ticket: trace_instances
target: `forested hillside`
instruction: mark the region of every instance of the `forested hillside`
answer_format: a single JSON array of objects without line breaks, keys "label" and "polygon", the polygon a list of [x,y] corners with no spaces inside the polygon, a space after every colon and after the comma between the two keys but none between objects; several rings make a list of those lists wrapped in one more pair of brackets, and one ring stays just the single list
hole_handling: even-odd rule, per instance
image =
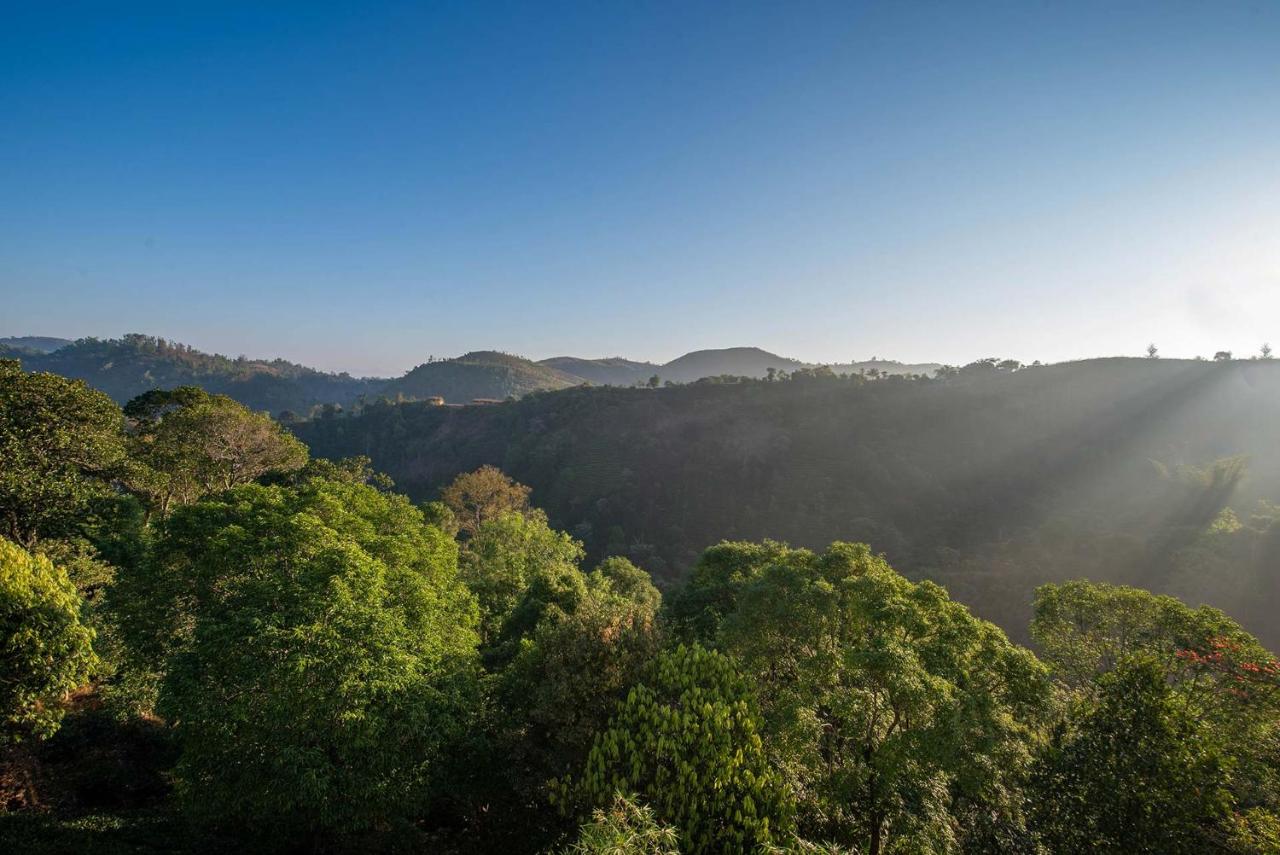
[{"label": "forested hillside", "polygon": [[36,336],[13,336],[9,337],[0,337],[0,349],[6,348],[18,351],[23,351],[35,353],[48,353],[73,343],[71,340],[59,338]]},{"label": "forested hillside", "polygon": [[619,357],[588,359],[564,356],[541,360],[539,364],[579,377],[596,385],[608,385],[629,386],[645,382],[661,370],[662,366],[647,362],[639,362]]},{"label": "forested hillside", "polygon": [[[81,339],[44,353],[10,348],[8,355],[18,358],[28,371],[47,371],[85,381],[121,404],[148,390],[173,388],[182,385],[196,385],[212,393],[228,395],[253,409],[278,415],[287,411],[304,417],[314,407],[326,404],[349,406],[361,397],[379,392],[384,381],[323,372],[283,360],[261,360],[204,353],[186,345],[150,336],[131,334],[115,340]],[[0,356],[6,356],[5,348],[0,347]]]},{"label": "forested hillside", "polygon": [[320,456],[367,455],[415,499],[426,500],[459,473],[491,462],[528,484],[555,524],[581,538],[591,556],[625,554],[668,584],[684,577],[703,549],[722,538],[775,538],[813,547],[838,539],[866,541],[914,578],[932,578],[949,586],[954,595],[1022,638],[1032,589],[1041,582],[1083,577],[1137,584],[1223,607],[1271,644],[1280,643],[1280,510],[1273,502],[1280,501],[1280,365],[1272,361],[1199,361],[1112,359],[1008,370],[987,361],[940,379],[840,377],[804,371],[785,381],[708,382],[657,389],[572,389],[493,408],[446,410],[413,404],[370,406],[358,417],[298,425],[297,434]]},{"label": "forested hillside", "polygon": [[419,399],[438,396],[451,403],[468,403],[477,398],[502,400],[511,397],[519,397],[531,392],[566,388],[586,382],[583,378],[513,355],[492,351],[475,351],[453,359],[436,360],[419,365],[401,378],[388,382],[382,394]]},{"label": "forested hillside", "polygon": [[[566,488],[617,484],[595,507],[646,499],[667,515],[664,532],[685,539],[710,509],[738,534],[761,506],[794,526],[793,502],[819,526],[837,524],[821,503],[860,500],[865,514],[908,508],[909,496],[887,491],[915,463],[923,505],[968,491],[988,497],[939,522],[938,533],[966,527],[980,549],[984,526],[1032,527],[1057,493],[1097,494],[1063,477],[1063,461],[1102,463],[1117,473],[1160,424],[1182,431],[1193,411],[1268,417],[1232,384],[1271,396],[1272,366],[1086,365],[1002,378],[989,363],[939,382],[823,377],[664,389],[567,390],[500,407],[433,408],[465,456],[504,433],[510,459],[541,479],[556,456],[575,476],[535,492],[490,466],[457,475],[432,502],[414,505],[364,459],[320,460],[271,418],[195,387],[148,391],[121,408],[86,384],[0,360],[0,850],[26,853],[272,851],[714,855],[775,852],[779,855],[940,855],[1128,853],[1269,855],[1280,847],[1280,661],[1228,615],[1135,588],[1078,581],[1026,590],[1025,649],[931,582],[911,582],[866,544],[838,541],[810,551],[773,540],[713,542],[665,592],[623,554],[596,560],[533,503]],[[1128,516],[1129,535],[1172,558],[1188,549],[1257,562],[1254,595],[1274,590],[1275,531],[1221,510],[1241,483],[1242,466],[1230,459],[1205,467],[1160,469],[1166,488],[1135,511],[1171,517],[1153,529]],[[856,490],[843,488],[811,464],[794,485],[766,461],[798,465],[830,431],[865,442],[848,470],[867,476]],[[566,445],[645,415],[621,440],[655,444],[623,458],[626,465],[656,464],[655,450],[682,466],[626,476]],[[1078,531],[1041,522],[1042,542],[1070,560],[1124,550],[1114,529],[1081,543]],[[707,454],[705,411],[725,416],[733,454],[707,461],[718,475],[676,447]],[[324,418],[327,441],[347,429],[431,408],[384,405],[358,419]],[[914,421],[893,440],[890,417],[940,415],[959,444]],[[1134,393],[1106,420],[1097,370]],[[611,534],[615,550],[658,562],[659,548]],[[983,560],[1012,589],[1026,567]],[[930,479],[927,468],[948,457],[965,458]],[[1034,491],[1025,482],[1052,476],[1057,488]],[[886,512],[880,531],[912,523]],[[980,469],[1004,461],[1004,476],[981,477]],[[840,476],[836,459],[814,458]]]}]

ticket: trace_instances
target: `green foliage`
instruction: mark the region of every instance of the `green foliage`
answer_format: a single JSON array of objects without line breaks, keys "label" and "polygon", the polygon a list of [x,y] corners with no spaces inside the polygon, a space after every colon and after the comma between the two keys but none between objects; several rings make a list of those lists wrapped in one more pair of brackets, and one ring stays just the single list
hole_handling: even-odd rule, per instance
[{"label": "green foliage", "polygon": [[1211,607],[1190,608],[1177,600],[1132,588],[1076,581],[1060,586],[1046,585],[1037,592],[1036,615],[1032,629],[1054,671],[1079,698],[1078,703],[1089,709],[1114,674],[1137,662],[1144,668],[1157,670],[1181,714],[1194,724],[1195,750],[1215,754],[1224,762],[1223,784],[1230,792],[1234,807],[1252,821],[1240,821],[1240,836],[1268,827],[1269,818],[1280,817],[1280,662],[1231,619]]},{"label": "green foliage", "polygon": [[[583,555],[582,546],[567,535],[552,529],[541,511],[527,513],[506,513],[484,520],[466,544],[461,557],[461,577],[476,597],[481,614],[480,633],[484,647],[517,641],[521,630],[527,630],[535,624],[542,605],[552,599],[579,596],[582,582],[577,566]],[[507,625],[514,616],[517,625]]]},{"label": "green foliage", "polygon": [[298,488],[244,486],[177,511],[160,528],[153,557],[128,585],[135,597],[121,601],[136,645],[163,658],[165,671],[159,710],[175,724],[182,752],[176,775],[181,802],[199,819],[218,824],[243,824],[253,831],[295,841],[309,834],[359,833],[394,826],[428,806],[432,782],[447,746],[465,730],[474,698],[475,608],[455,574],[456,546],[404,499],[354,483],[313,480]]},{"label": "green foliage", "polygon": [[1225,773],[1220,760],[1201,733],[1202,726],[1191,717],[1166,682],[1162,663],[1131,660],[1098,679],[1099,702],[1058,736],[1042,760],[1037,775],[1036,823],[1052,851],[1169,855],[1200,853],[1211,850],[1213,835],[1228,817],[1231,801],[1225,787]]},{"label": "green foliage", "polygon": [[790,796],[781,777],[769,765],[759,733],[759,721],[747,686],[727,658],[698,646],[682,646],[660,655],[644,678],[628,694],[608,726],[596,736],[581,777],[562,792],[568,804],[579,798],[596,807],[611,804],[615,793],[635,792],[652,806],[659,820],[679,828],[682,852],[747,852],[768,844],[789,829],[791,816]]},{"label": "green foliage", "polygon": [[81,601],[65,572],[41,555],[34,555],[6,540],[0,538],[0,711],[3,715],[3,745],[47,737],[56,731],[63,717],[63,697],[86,683],[97,663],[92,647],[94,632],[81,622]]},{"label": "green foliage", "polygon": [[661,604],[662,595],[653,584],[650,575],[625,558],[614,556],[604,560],[591,574],[591,587],[605,589],[618,597],[634,603],[655,613]]},{"label": "green foliage", "polygon": [[[1043,668],[1029,652],[1011,644],[995,626],[977,619],[933,583],[911,584],[863,545],[835,543],[822,555],[770,545],[773,562],[761,570],[760,552],[747,546],[719,546],[715,561],[718,577],[744,579],[717,635],[719,648],[734,656],[761,695],[769,756],[799,793],[801,834],[877,853],[884,851],[945,852],[972,845],[963,832],[973,815],[1004,828],[1003,836],[1019,836],[1023,820],[1021,785],[1031,761],[1037,723],[1046,711],[1048,686]],[[736,553],[744,559],[739,573],[728,566],[727,557]]]},{"label": "green foliage", "polygon": [[670,602],[669,615],[678,638],[708,643],[714,640],[724,618],[735,610],[740,592],[766,568],[792,554],[785,544],[767,540],[761,543],[741,542],[723,542],[707,549],[703,552],[685,584],[674,593]]},{"label": "green foliage", "polygon": [[548,604],[496,686],[501,708],[508,711],[504,752],[520,789],[540,790],[547,781],[581,769],[595,733],[605,728],[617,704],[660,650],[662,636],[656,614],[662,598],[646,577],[623,559],[613,559],[587,577],[580,597],[569,603]]},{"label": "green foliage", "polygon": [[251,412],[228,396],[210,395],[197,387],[183,387],[170,391],[151,391],[130,402],[124,410],[134,421],[129,450],[139,465],[130,474],[129,485],[162,515],[211,493],[256,480],[269,472],[291,472],[307,464],[307,447],[264,414]]},{"label": "green foliage", "polygon": [[1155,595],[1137,588],[1076,580],[1058,585],[1047,584],[1037,590],[1031,632],[1055,675],[1072,687],[1087,688],[1100,676],[1137,654],[1159,663],[1170,678],[1187,671],[1187,651],[1207,651],[1219,640],[1240,647],[1239,654],[1246,661],[1265,664],[1272,656],[1233,620],[1216,609],[1203,606],[1194,609],[1172,597]]},{"label": "green foliage", "polygon": [[[1280,447],[1272,436],[1280,418],[1280,371],[1273,360],[1221,364],[1135,358],[1098,360],[1000,371],[997,364],[936,379],[812,376],[789,381],[747,380],[728,385],[698,383],[652,391],[626,388],[577,388],[525,397],[511,406],[451,408],[416,404],[366,408],[359,417],[300,425],[297,433],[322,457],[368,454],[415,501],[431,499],[459,473],[494,464],[527,485],[554,525],[582,540],[590,560],[624,554],[674,588],[707,545],[729,535],[737,539],[775,538],[812,546],[838,540],[868,542],[911,579],[928,578],[1024,643],[1034,587],[1078,577],[1130,584],[1223,608],[1271,648],[1280,647],[1280,588],[1268,583],[1280,557],[1280,529],[1252,529],[1245,513],[1261,499],[1280,500]],[[1202,462],[1248,454],[1249,478],[1197,484],[1162,478],[1150,460]],[[1234,507],[1246,530],[1205,543],[1200,536],[1226,506]]]},{"label": "green foliage", "polygon": [[591,822],[582,825],[577,841],[561,851],[564,855],[679,855],[678,835],[675,829],[660,823],[655,819],[652,809],[632,798],[617,795],[610,806],[594,810]]},{"label": "green foliage", "polygon": [[58,537],[73,533],[93,501],[111,495],[110,478],[124,460],[123,420],[119,408],[104,395],[79,382],[44,373],[24,373],[16,360],[0,360],[0,485],[0,535],[31,548],[39,538]]}]

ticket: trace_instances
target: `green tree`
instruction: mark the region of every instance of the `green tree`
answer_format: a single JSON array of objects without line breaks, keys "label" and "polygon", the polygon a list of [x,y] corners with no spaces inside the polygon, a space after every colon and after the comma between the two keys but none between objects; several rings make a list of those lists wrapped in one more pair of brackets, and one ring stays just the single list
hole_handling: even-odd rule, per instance
[{"label": "green tree", "polygon": [[519,777],[518,787],[539,790],[546,782],[580,769],[596,732],[603,730],[618,703],[659,651],[662,637],[658,621],[659,594],[643,572],[623,559],[611,559],[586,578],[582,595],[569,605],[551,604],[543,610],[536,626],[502,675],[498,690],[501,707],[509,711],[506,756]]},{"label": "green tree", "polygon": [[684,586],[674,592],[669,601],[668,613],[676,637],[689,642],[711,643],[715,639],[724,618],[735,610],[740,592],[766,568],[789,557],[793,553],[785,544],[768,540],[761,542],[723,542],[704,550]]},{"label": "green tree", "polygon": [[257,480],[267,473],[296,471],[307,463],[307,448],[264,413],[254,413],[226,395],[210,395],[197,387],[181,387],[168,391],[153,390],[127,403],[124,413],[133,420],[130,447],[134,459],[141,465],[132,473],[128,484],[161,516],[212,493]]},{"label": "green tree", "polygon": [[596,807],[610,805],[616,793],[635,793],[652,806],[659,820],[678,828],[683,852],[751,852],[787,835],[791,822],[790,798],[782,779],[769,765],[759,733],[759,720],[747,685],[726,657],[699,646],[682,647],[660,654],[640,683],[632,688],[607,727],[596,736],[580,779],[564,788],[561,797],[572,806],[579,798]]},{"label": "green tree", "polygon": [[1170,679],[1197,676],[1188,669],[1186,651],[1207,652],[1219,638],[1241,647],[1241,653],[1247,661],[1262,664],[1273,658],[1255,639],[1221,611],[1207,606],[1192,608],[1173,597],[1157,595],[1138,588],[1085,581],[1075,581],[1058,584],[1045,584],[1036,590],[1031,634],[1055,675],[1073,688],[1089,691],[1097,687],[1096,678],[1137,654],[1161,664]]},{"label": "green tree", "polygon": [[45,373],[24,373],[16,360],[0,360],[0,535],[31,549],[40,538],[61,537],[75,532],[92,502],[112,495],[111,479],[125,459],[122,414],[110,399],[80,382]]},{"label": "green tree", "polygon": [[84,685],[98,663],[91,647],[95,633],[81,622],[81,600],[65,572],[41,555],[33,555],[8,540],[0,539],[0,709],[4,717],[3,743],[8,744],[47,737],[56,731],[64,714],[63,700],[71,691]]},{"label": "green tree", "polygon": [[762,570],[752,567],[718,633],[717,647],[735,658],[760,694],[770,758],[799,793],[800,834],[876,854],[887,851],[948,852],[961,847],[988,848],[956,831],[969,825],[973,835],[1015,838],[1024,835],[1022,784],[1030,769],[1036,732],[1048,706],[1046,671],[1029,652],[1010,643],[998,628],[973,616],[935,584],[909,582],[862,544],[835,543],[822,555],[770,545],[775,559]]},{"label": "green tree", "polygon": [[497,467],[486,465],[472,472],[461,474],[440,491],[441,500],[453,512],[460,530],[468,535],[474,535],[487,520],[512,513],[525,514],[529,509],[530,488],[516,482],[507,476]]},{"label": "green tree", "polygon": [[1259,828],[1280,817],[1280,662],[1228,616],[1210,607],[1192,608],[1175,599],[1128,587],[1086,582],[1072,582],[1059,585],[1046,585],[1037,590],[1032,632],[1053,672],[1071,689],[1085,708],[1099,704],[1104,678],[1136,660],[1148,668],[1157,668],[1183,714],[1195,724],[1196,742],[1224,759],[1228,770],[1225,780],[1237,811],[1252,817]]},{"label": "green tree", "polygon": [[568,535],[551,529],[543,512],[534,510],[523,513],[507,512],[483,519],[466,543],[461,555],[461,577],[475,595],[481,614],[480,631],[482,646],[492,647],[502,642],[517,643],[521,634],[536,625],[540,608],[550,600],[579,597],[583,583],[578,565],[584,554],[582,546]]},{"label": "green tree", "polygon": [[1189,716],[1167,683],[1161,663],[1131,659],[1098,679],[1098,704],[1057,736],[1037,768],[1035,810],[1038,827],[1052,851],[1169,855],[1200,853],[1217,849],[1212,840],[1231,813],[1222,762],[1202,736],[1202,726]]},{"label": "green tree", "polygon": [[198,819],[249,828],[291,842],[391,827],[428,809],[448,745],[466,730],[474,704],[475,606],[456,576],[456,547],[452,539],[423,523],[421,513],[404,499],[361,484],[316,480],[296,488],[247,485],[175,511],[158,529],[153,559],[129,581],[132,640],[165,655],[159,711],[174,724],[182,752],[175,774],[180,799]]},{"label": "green tree", "polygon": [[679,837],[675,829],[660,823],[655,819],[652,809],[632,798],[618,795],[609,807],[595,809],[591,821],[581,827],[577,840],[562,851],[562,855],[679,855],[678,843]]}]

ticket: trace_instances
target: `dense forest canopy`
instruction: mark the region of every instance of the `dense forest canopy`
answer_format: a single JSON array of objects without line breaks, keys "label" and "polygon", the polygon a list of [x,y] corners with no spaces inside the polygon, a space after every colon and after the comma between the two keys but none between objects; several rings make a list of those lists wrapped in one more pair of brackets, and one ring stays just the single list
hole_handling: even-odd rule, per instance
[{"label": "dense forest canopy", "polygon": [[195,385],[145,391],[121,407],[83,382],[0,360],[0,704],[0,844],[21,852],[375,851],[605,853],[1023,854],[1160,853],[1263,855],[1280,851],[1280,662],[1270,651],[1280,513],[1262,499],[1276,484],[1274,364],[1103,361],[1020,370],[992,359],[931,378],[807,371],[632,389],[575,387],[496,406],[454,408],[387,402],[289,427]]},{"label": "dense forest canopy", "polygon": [[1280,644],[1274,613],[1280,608],[1280,445],[1280,365],[1270,360],[1209,362],[1153,359],[1109,359],[1014,369],[987,360],[954,373],[923,379],[797,372],[784,381],[711,381],[652,389],[572,389],[493,408],[440,409],[416,404],[372,405],[353,418],[312,420],[294,430],[320,457],[367,455],[413,498],[426,501],[459,473],[491,463],[527,484],[554,524],[575,534],[594,558],[623,553],[667,585],[681,581],[702,550],[722,538],[773,538],[816,548],[835,539],[866,541],[914,578],[931,578],[1022,639],[1032,591],[1040,583],[1082,577],[1134,584],[1222,607],[1273,645]]}]

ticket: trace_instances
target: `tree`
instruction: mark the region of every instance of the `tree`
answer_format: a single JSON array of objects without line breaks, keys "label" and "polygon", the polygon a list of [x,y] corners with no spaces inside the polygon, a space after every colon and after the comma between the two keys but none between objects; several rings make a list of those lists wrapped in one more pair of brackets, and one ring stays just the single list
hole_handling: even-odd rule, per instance
[{"label": "tree", "polygon": [[591,821],[581,827],[576,841],[562,851],[562,855],[681,855],[678,846],[679,836],[675,829],[659,823],[655,818],[652,809],[632,798],[618,794],[609,808],[598,808],[593,812]]},{"label": "tree", "polygon": [[512,663],[503,671],[497,690],[502,709],[508,710],[506,760],[521,779],[517,784],[525,790],[538,789],[548,780],[560,778],[582,767],[594,734],[605,727],[617,704],[660,650],[662,637],[657,617],[661,596],[649,581],[632,575],[644,573],[623,559],[611,559],[587,577],[583,594],[567,608],[555,603],[545,608]]},{"label": "tree", "polygon": [[1137,660],[1158,670],[1182,712],[1198,724],[1196,739],[1232,766],[1227,783],[1239,810],[1280,817],[1280,663],[1256,639],[1219,610],[1203,606],[1194,609],[1173,598],[1129,587],[1072,581],[1061,585],[1046,585],[1037,590],[1031,631],[1050,667],[1083,704],[1097,703],[1104,677]]},{"label": "tree", "polygon": [[523,514],[529,510],[530,487],[515,482],[495,466],[486,465],[472,472],[459,475],[453,482],[441,490],[441,499],[453,512],[460,530],[470,536],[475,534],[484,522],[504,514],[513,513]]},{"label": "tree", "polygon": [[1214,361],[1228,361],[1232,360],[1233,356],[1232,352],[1228,350],[1216,352],[1213,357]]},{"label": "tree", "polygon": [[180,802],[200,821],[247,828],[284,844],[391,828],[427,810],[450,744],[468,729],[475,700],[475,605],[456,575],[456,544],[441,532],[424,524],[420,512],[405,500],[362,484],[313,480],[297,488],[246,485],[175,511],[158,529],[153,560],[123,580],[132,596],[120,604],[128,617],[128,637],[135,646],[162,653],[164,676],[158,709],[174,726],[182,752],[175,774]]},{"label": "tree", "polygon": [[660,385],[660,377],[655,374],[650,377],[647,382],[647,387],[651,389],[657,389]]},{"label": "tree", "polygon": [[[616,706],[661,649],[662,635],[656,614],[661,599],[651,583],[643,590],[636,579],[616,586],[614,577],[598,570],[588,575],[576,571],[578,584],[573,597],[547,598],[533,584],[528,600],[539,600],[534,627],[520,627],[518,643],[503,645],[501,657],[490,652],[485,663],[494,669],[494,720],[481,787],[492,816],[486,824],[488,846],[495,849],[549,839],[562,830],[555,811],[547,811],[548,783],[582,769],[595,734],[606,727]],[[617,570],[618,559],[609,563]],[[523,622],[513,619],[509,627]]]},{"label": "tree", "polygon": [[792,552],[786,544],[767,540],[759,543],[745,542],[722,542],[703,552],[685,584],[671,596],[668,611],[674,635],[681,640],[709,644],[713,642],[725,617],[735,610],[741,591],[768,567],[787,558]]},{"label": "tree", "polygon": [[524,513],[509,512],[483,519],[465,545],[461,557],[461,577],[474,594],[480,609],[480,639],[487,649],[504,640],[518,645],[521,632],[507,624],[514,616],[522,630],[530,629],[536,624],[539,611],[549,598],[578,596],[583,580],[577,566],[584,553],[581,545],[567,534],[551,529],[543,512],[536,510]]},{"label": "tree", "polygon": [[1253,743],[1257,726],[1265,726],[1280,715],[1280,679],[1268,682],[1265,675],[1280,668],[1274,656],[1233,620],[1212,607],[1192,608],[1174,598],[1124,586],[1078,581],[1040,587],[1036,592],[1031,633],[1056,676],[1072,688],[1087,693],[1095,690],[1098,678],[1136,656],[1161,667],[1166,679],[1201,718],[1217,722],[1217,729],[1244,748]]},{"label": "tree", "polygon": [[1269,343],[1264,343],[1261,347],[1260,354],[1261,358],[1265,360],[1273,358],[1272,349]]},{"label": "tree", "polygon": [[560,798],[570,807],[580,799],[597,808],[611,804],[616,793],[635,793],[653,807],[658,820],[679,829],[682,852],[753,852],[786,835],[791,823],[790,798],[781,778],[769,765],[759,733],[759,720],[747,685],[726,657],[699,647],[681,646],[660,655],[618,708],[607,729],[597,733],[580,778],[563,785]]},{"label": "tree", "polygon": [[1216,609],[1204,607],[1193,609],[1173,597],[1156,595],[1138,588],[1085,581],[1075,581],[1058,584],[1046,584],[1036,589],[1031,634],[1056,677],[1075,689],[1092,689],[1097,678],[1136,654],[1161,663],[1170,675],[1183,670],[1178,651],[1206,649],[1215,638],[1226,637],[1242,642],[1251,641],[1257,655],[1266,652],[1232,620]]},{"label": "tree", "polygon": [[64,713],[63,697],[87,682],[98,662],[91,648],[95,633],[81,622],[81,601],[65,572],[41,555],[33,555],[8,540],[0,539],[0,709],[4,724],[2,745],[48,737],[57,730]]},{"label": "tree", "polygon": [[30,549],[41,538],[65,536],[74,532],[92,502],[112,495],[111,479],[125,459],[122,414],[110,399],[80,382],[45,373],[24,373],[16,360],[0,360],[0,534]]},{"label": "tree", "polygon": [[783,550],[763,569],[751,568],[717,634],[717,647],[735,658],[762,698],[763,732],[773,766],[782,770],[799,795],[799,833],[878,855],[884,851],[950,852],[957,827],[1005,837],[1022,834],[1024,807],[1020,789],[1030,768],[1034,735],[1046,712],[1048,686],[1044,669],[1029,652],[1011,644],[995,626],[975,618],[935,584],[909,582],[862,544],[835,543],[821,556],[805,550]]},{"label": "tree", "polygon": [[1159,352],[1157,347],[1153,342],[1147,346],[1146,351],[1147,358],[1154,359],[1158,358]]},{"label": "tree", "polygon": [[1229,815],[1231,801],[1225,787],[1225,772],[1219,758],[1201,736],[1202,727],[1187,712],[1165,680],[1162,664],[1128,659],[1123,665],[1099,678],[1097,706],[1083,713],[1072,727],[1060,731],[1038,766],[1036,777],[1036,824],[1054,852],[1145,853],[1168,855],[1199,853],[1216,849],[1210,840]]},{"label": "tree", "polygon": [[211,395],[196,387],[185,387],[168,391],[152,390],[127,403],[124,413],[133,420],[130,445],[133,456],[143,466],[130,477],[130,486],[163,517],[173,509],[213,493],[253,481],[271,472],[284,473],[299,469],[307,463],[307,448],[266,414],[252,412],[226,395]]}]

